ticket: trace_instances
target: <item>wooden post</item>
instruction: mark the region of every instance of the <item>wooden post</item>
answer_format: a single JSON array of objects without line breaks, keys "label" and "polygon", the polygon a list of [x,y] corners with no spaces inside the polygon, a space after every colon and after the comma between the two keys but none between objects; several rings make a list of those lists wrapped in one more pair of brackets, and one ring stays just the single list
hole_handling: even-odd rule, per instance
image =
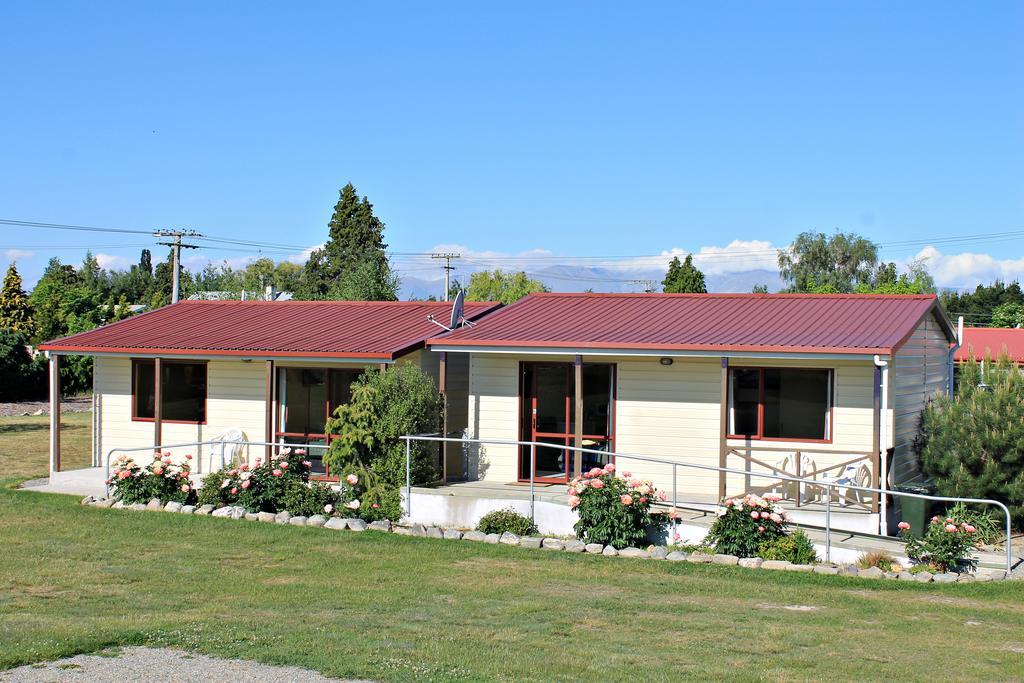
[{"label": "wooden post", "polygon": [[[575,405],[574,403],[575,423],[575,446],[582,449],[583,443],[583,393],[582,370],[583,363],[581,355],[576,355],[574,365]],[[580,477],[582,473],[582,453],[579,451],[575,451],[573,461],[573,477]]]},{"label": "wooden post", "polygon": [[61,472],[61,412],[60,379],[59,374],[60,368],[59,355],[51,354],[49,360],[50,428],[50,472]]},{"label": "wooden post", "polygon": [[[274,361],[267,359],[265,367],[265,441],[269,443],[274,441],[275,434],[274,423],[276,411],[275,409],[274,380],[275,371],[274,366]],[[265,448],[265,458],[269,461],[272,457],[272,446],[268,445]]]},{"label": "wooden post", "polygon": [[[439,391],[442,396],[443,404],[442,429],[442,436],[447,439],[448,433],[448,408],[449,410],[447,387],[447,352],[440,352],[438,384]],[[448,443],[444,440],[441,444],[441,481],[447,482],[447,461]]]},{"label": "wooden post", "polygon": [[[728,424],[728,396],[729,362],[728,357],[721,357],[721,368],[720,413],[720,434],[719,467],[726,468],[728,448],[727,444]],[[726,472],[719,472],[719,500],[724,499],[726,494]]]},{"label": "wooden post", "polygon": [[[873,412],[872,437],[871,478],[871,488],[879,489],[880,478],[880,459],[881,439],[880,435],[881,419],[881,412],[884,408],[881,404],[881,375],[882,371],[880,367],[874,366]],[[872,513],[878,513],[880,509],[880,499],[882,494],[873,495]]]},{"label": "wooden post", "polygon": [[159,450],[162,443],[162,363],[159,357],[154,360],[154,449]]},{"label": "wooden post", "polygon": [[378,369],[382,372],[386,371],[388,368],[388,364],[383,362],[378,364]]}]

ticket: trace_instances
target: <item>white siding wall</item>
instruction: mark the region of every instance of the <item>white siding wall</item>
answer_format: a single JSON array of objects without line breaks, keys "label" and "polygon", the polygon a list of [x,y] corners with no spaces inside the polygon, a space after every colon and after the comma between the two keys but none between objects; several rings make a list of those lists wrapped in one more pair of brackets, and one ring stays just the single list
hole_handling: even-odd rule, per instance
[{"label": "white siding wall", "polygon": [[[471,438],[500,439],[518,439],[518,358],[506,355],[495,355],[471,354],[468,409],[468,431]],[[516,481],[518,460],[516,447],[490,444],[469,449],[468,479],[507,482]]]},{"label": "white siding wall", "polygon": [[920,414],[931,396],[948,390],[949,370],[949,340],[937,319],[932,315],[923,320],[907,343],[896,353],[890,374],[890,392],[894,409],[894,418],[891,444],[894,449],[891,470],[891,482],[896,484],[914,480],[920,477],[916,455],[913,450],[913,442],[918,430]]}]

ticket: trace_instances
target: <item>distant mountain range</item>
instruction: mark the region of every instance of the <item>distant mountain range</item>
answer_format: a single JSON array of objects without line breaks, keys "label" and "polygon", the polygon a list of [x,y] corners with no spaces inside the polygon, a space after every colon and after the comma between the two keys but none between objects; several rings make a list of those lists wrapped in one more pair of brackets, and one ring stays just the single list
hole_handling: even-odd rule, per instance
[{"label": "distant mountain range", "polygon": [[[629,270],[560,265],[535,269],[528,272],[529,277],[542,281],[551,291],[578,292],[590,289],[596,292],[643,292],[647,280],[652,282],[655,290],[660,292],[664,271],[639,269]],[[770,292],[781,290],[783,284],[777,272],[763,269],[705,275],[709,292],[722,293],[750,293],[755,285],[767,285]],[[443,278],[429,279],[407,276],[402,278],[400,296],[404,299],[424,299],[432,295],[439,298],[443,292]]]}]

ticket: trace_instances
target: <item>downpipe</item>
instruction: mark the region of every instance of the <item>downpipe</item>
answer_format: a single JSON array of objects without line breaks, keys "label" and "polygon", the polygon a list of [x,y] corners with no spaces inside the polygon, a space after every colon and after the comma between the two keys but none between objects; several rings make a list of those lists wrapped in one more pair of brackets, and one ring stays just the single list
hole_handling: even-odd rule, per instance
[{"label": "downpipe", "polygon": [[887,504],[888,477],[888,458],[889,426],[888,422],[889,414],[888,386],[889,382],[889,361],[881,359],[880,355],[875,354],[873,359],[874,365],[881,369],[880,394],[880,411],[879,420],[880,428],[879,451],[879,487],[882,492],[880,496],[880,534],[888,537]]}]

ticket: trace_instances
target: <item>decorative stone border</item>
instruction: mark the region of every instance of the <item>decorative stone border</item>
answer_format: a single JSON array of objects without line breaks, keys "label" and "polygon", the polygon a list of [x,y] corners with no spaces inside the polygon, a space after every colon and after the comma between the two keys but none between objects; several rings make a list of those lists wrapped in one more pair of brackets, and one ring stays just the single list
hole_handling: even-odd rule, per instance
[{"label": "decorative stone border", "polygon": [[521,536],[507,532],[500,534],[427,526],[420,524],[392,524],[388,519],[368,523],[358,518],[327,517],[323,515],[293,516],[286,511],[274,514],[268,512],[250,513],[240,506],[228,506],[216,508],[212,505],[195,506],[172,502],[163,505],[155,498],[147,504],[125,505],[119,501],[88,496],[81,501],[82,505],[104,508],[159,511],[301,526],[360,532],[368,530],[399,535],[499,544],[526,548],[629,558],[737,566],[750,569],[785,571],[835,576],[850,576],[868,579],[886,579],[926,583],[958,583],[989,582],[1007,578],[1005,570],[981,568],[974,574],[911,572],[885,572],[878,568],[859,569],[853,564],[794,564],[787,561],[740,558],[734,555],[671,551],[665,546],[651,546],[647,549],[629,547],[617,550],[614,546],[553,537]]}]

